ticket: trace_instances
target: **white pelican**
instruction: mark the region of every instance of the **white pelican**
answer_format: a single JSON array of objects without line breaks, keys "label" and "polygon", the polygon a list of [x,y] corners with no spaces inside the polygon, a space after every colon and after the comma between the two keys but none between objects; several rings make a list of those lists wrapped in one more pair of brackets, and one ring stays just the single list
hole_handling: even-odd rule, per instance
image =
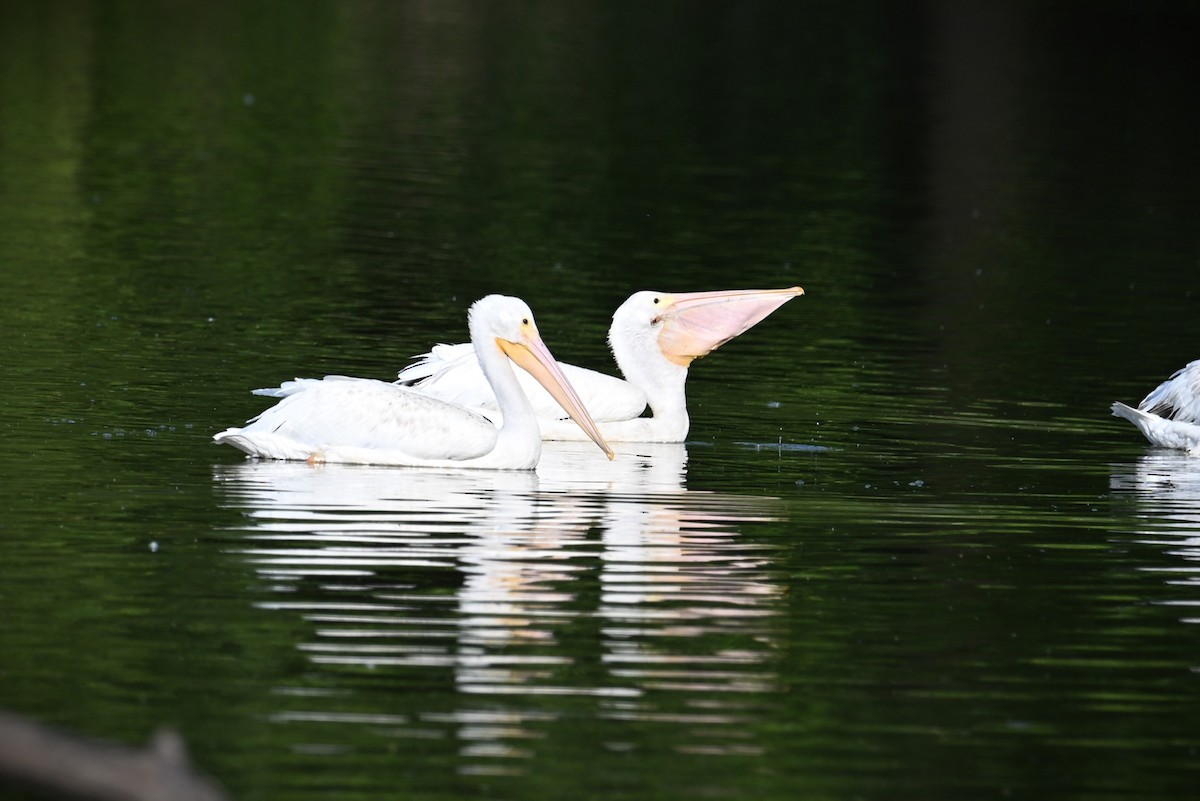
[{"label": "white pelican", "polygon": [[[599,424],[602,435],[610,441],[683,442],[690,428],[684,389],[690,363],[752,327],[792,298],[805,293],[799,286],[772,290],[730,290],[686,293],[636,292],[615,311],[607,339],[624,380],[563,363],[562,368]],[[494,419],[498,410],[495,396],[489,392],[476,356],[468,345],[438,345],[400,373],[398,383],[447,401],[476,409]],[[531,381],[520,381],[531,400],[545,440],[582,439],[547,395]],[[654,416],[641,417],[648,404]]]},{"label": "white pelican", "polygon": [[468,325],[477,358],[504,414],[500,428],[472,411],[390,382],[333,376],[322,379],[296,379],[276,389],[256,391],[283,399],[241,428],[231,428],[214,436],[216,442],[229,444],[257,458],[432,467],[534,469],[540,457],[541,443],[536,418],[511,366],[510,359],[532,375],[610,457],[614,456],[577,394],[541,340],[528,305],[516,298],[492,294],[472,304],[468,314]]},{"label": "white pelican", "polygon": [[1135,409],[1117,401],[1111,406],[1113,415],[1129,420],[1141,431],[1152,444],[1161,447],[1187,450],[1191,455],[1200,455],[1200,359],[1189,363],[1147,395]]}]

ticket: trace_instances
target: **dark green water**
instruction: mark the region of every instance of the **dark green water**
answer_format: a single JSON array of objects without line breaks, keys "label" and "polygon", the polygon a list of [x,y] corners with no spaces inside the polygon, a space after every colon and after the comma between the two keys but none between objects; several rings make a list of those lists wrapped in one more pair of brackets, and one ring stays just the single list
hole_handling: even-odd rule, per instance
[{"label": "dark green water", "polygon": [[[1200,779],[1200,460],[1154,452],[1109,412],[1195,357],[1200,258],[1200,66],[1194,53],[1200,15],[1191,3],[749,3],[0,3],[0,435],[0,706],[97,737],[140,744],[162,723],[179,729],[199,763],[240,799],[1185,798]],[[682,448],[630,446],[610,465],[593,450],[553,446],[536,475],[474,475],[247,463],[209,438],[264,407],[248,389],[330,372],[386,378],[435,341],[462,341],[468,302],[494,290],[525,297],[559,358],[607,370],[604,336],[612,310],[632,291],[797,285],[808,293],[692,369],[692,439]]]}]

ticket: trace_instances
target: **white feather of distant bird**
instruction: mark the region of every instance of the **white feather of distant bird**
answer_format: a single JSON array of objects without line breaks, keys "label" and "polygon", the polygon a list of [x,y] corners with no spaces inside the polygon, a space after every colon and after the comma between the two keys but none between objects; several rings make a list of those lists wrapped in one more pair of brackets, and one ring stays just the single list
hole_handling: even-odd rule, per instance
[{"label": "white feather of distant bird", "polygon": [[[766,290],[727,290],[684,293],[636,292],[615,311],[607,339],[624,379],[567,364],[560,365],[598,424],[603,437],[611,441],[680,442],[686,438],[690,424],[686,402],[685,384],[691,362],[748,330],[792,298],[805,293],[801,287]],[[452,403],[478,410],[495,420],[503,413],[489,388],[471,345],[440,344],[400,372],[398,383]],[[547,394],[532,381],[522,380],[520,385],[530,398],[545,440],[581,440],[582,433],[568,423]],[[648,405],[653,416],[641,417]]]},{"label": "white feather of distant bird", "polygon": [[243,426],[215,434],[214,441],[231,445],[256,458],[431,467],[515,469],[535,469],[541,454],[541,439],[535,415],[511,365],[520,365],[609,456],[613,454],[579,396],[542,341],[530,309],[521,299],[492,294],[474,303],[468,313],[472,348],[503,413],[503,423],[498,426],[476,412],[391,382],[338,376],[290,381],[275,389],[255,391],[282,399]]},{"label": "white feather of distant bird", "polygon": [[1186,450],[1193,455],[1200,455],[1200,360],[1194,360],[1179,370],[1147,395],[1138,405],[1136,409],[1120,402],[1112,404],[1112,413],[1133,423],[1153,445],[1160,447]]}]

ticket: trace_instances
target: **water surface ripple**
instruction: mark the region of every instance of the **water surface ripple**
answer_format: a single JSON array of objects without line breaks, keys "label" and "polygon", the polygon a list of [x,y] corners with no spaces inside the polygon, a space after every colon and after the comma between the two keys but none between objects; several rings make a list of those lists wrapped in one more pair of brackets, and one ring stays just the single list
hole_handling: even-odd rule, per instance
[{"label": "water surface ripple", "polygon": [[[746,736],[746,720],[776,684],[773,652],[783,589],[770,546],[743,538],[744,528],[779,518],[779,503],[770,498],[687,491],[683,486],[687,453],[685,445],[630,445],[610,464],[590,448],[552,443],[536,473],[480,471],[430,472],[347,466],[249,462],[214,470],[225,503],[246,513],[246,524],[231,552],[251,563],[270,597],[258,606],[302,619],[312,628],[297,648],[313,666],[304,686],[278,686],[275,691],[293,702],[272,715],[277,724],[304,729],[294,747],[306,752],[339,751],[357,738],[342,730],[363,727],[393,738],[436,737],[457,741],[465,773],[519,772],[548,727],[569,712],[540,705],[539,696],[571,696],[575,726],[587,720],[668,724],[661,732],[680,753],[756,755],[763,747]],[[449,709],[412,713],[363,708],[352,690],[323,694],[320,687],[353,686],[360,680],[405,686],[453,688]],[[575,640],[590,630],[596,640],[582,655]],[[612,749],[633,747],[613,740]]]}]

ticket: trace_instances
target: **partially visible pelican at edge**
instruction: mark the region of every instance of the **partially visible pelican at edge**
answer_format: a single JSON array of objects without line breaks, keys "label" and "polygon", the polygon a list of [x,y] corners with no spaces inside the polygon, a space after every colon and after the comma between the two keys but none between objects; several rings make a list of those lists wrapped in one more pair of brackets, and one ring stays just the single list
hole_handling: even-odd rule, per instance
[{"label": "partially visible pelican at edge", "polygon": [[1191,455],[1200,455],[1200,360],[1194,360],[1179,370],[1146,396],[1135,409],[1123,403],[1116,402],[1111,406],[1113,415],[1129,420],[1139,429],[1152,444],[1161,447],[1187,450]]},{"label": "partially visible pelican at edge", "polygon": [[[607,340],[624,380],[567,364],[560,365],[598,422],[601,434],[610,441],[681,442],[687,437],[690,423],[686,405],[685,384],[691,362],[748,330],[792,298],[805,293],[799,286],[772,290],[728,290],[684,293],[636,292],[615,311]],[[432,396],[479,411],[493,419],[505,412],[488,388],[475,353],[467,344],[438,345],[400,372],[398,382]],[[521,380],[521,386],[530,397],[545,440],[578,440],[583,434],[564,419],[547,394],[531,381]],[[653,415],[641,417],[648,405]]]},{"label": "partially visible pelican at edge", "polygon": [[510,360],[526,370],[610,458],[614,456],[579,397],[541,339],[529,307],[517,298],[492,294],[473,303],[468,314],[471,346],[504,414],[500,427],[473,411],[390,382],[337,376],[290,381],[277,388],[255,392],[283,399],[241,428],[232,428],[214,435],[215,442],[231,445],[257,458],[429,467],[480,468],[528,470],[536,467],[541,453],[541,439],[532,407],[520,386]]}]

